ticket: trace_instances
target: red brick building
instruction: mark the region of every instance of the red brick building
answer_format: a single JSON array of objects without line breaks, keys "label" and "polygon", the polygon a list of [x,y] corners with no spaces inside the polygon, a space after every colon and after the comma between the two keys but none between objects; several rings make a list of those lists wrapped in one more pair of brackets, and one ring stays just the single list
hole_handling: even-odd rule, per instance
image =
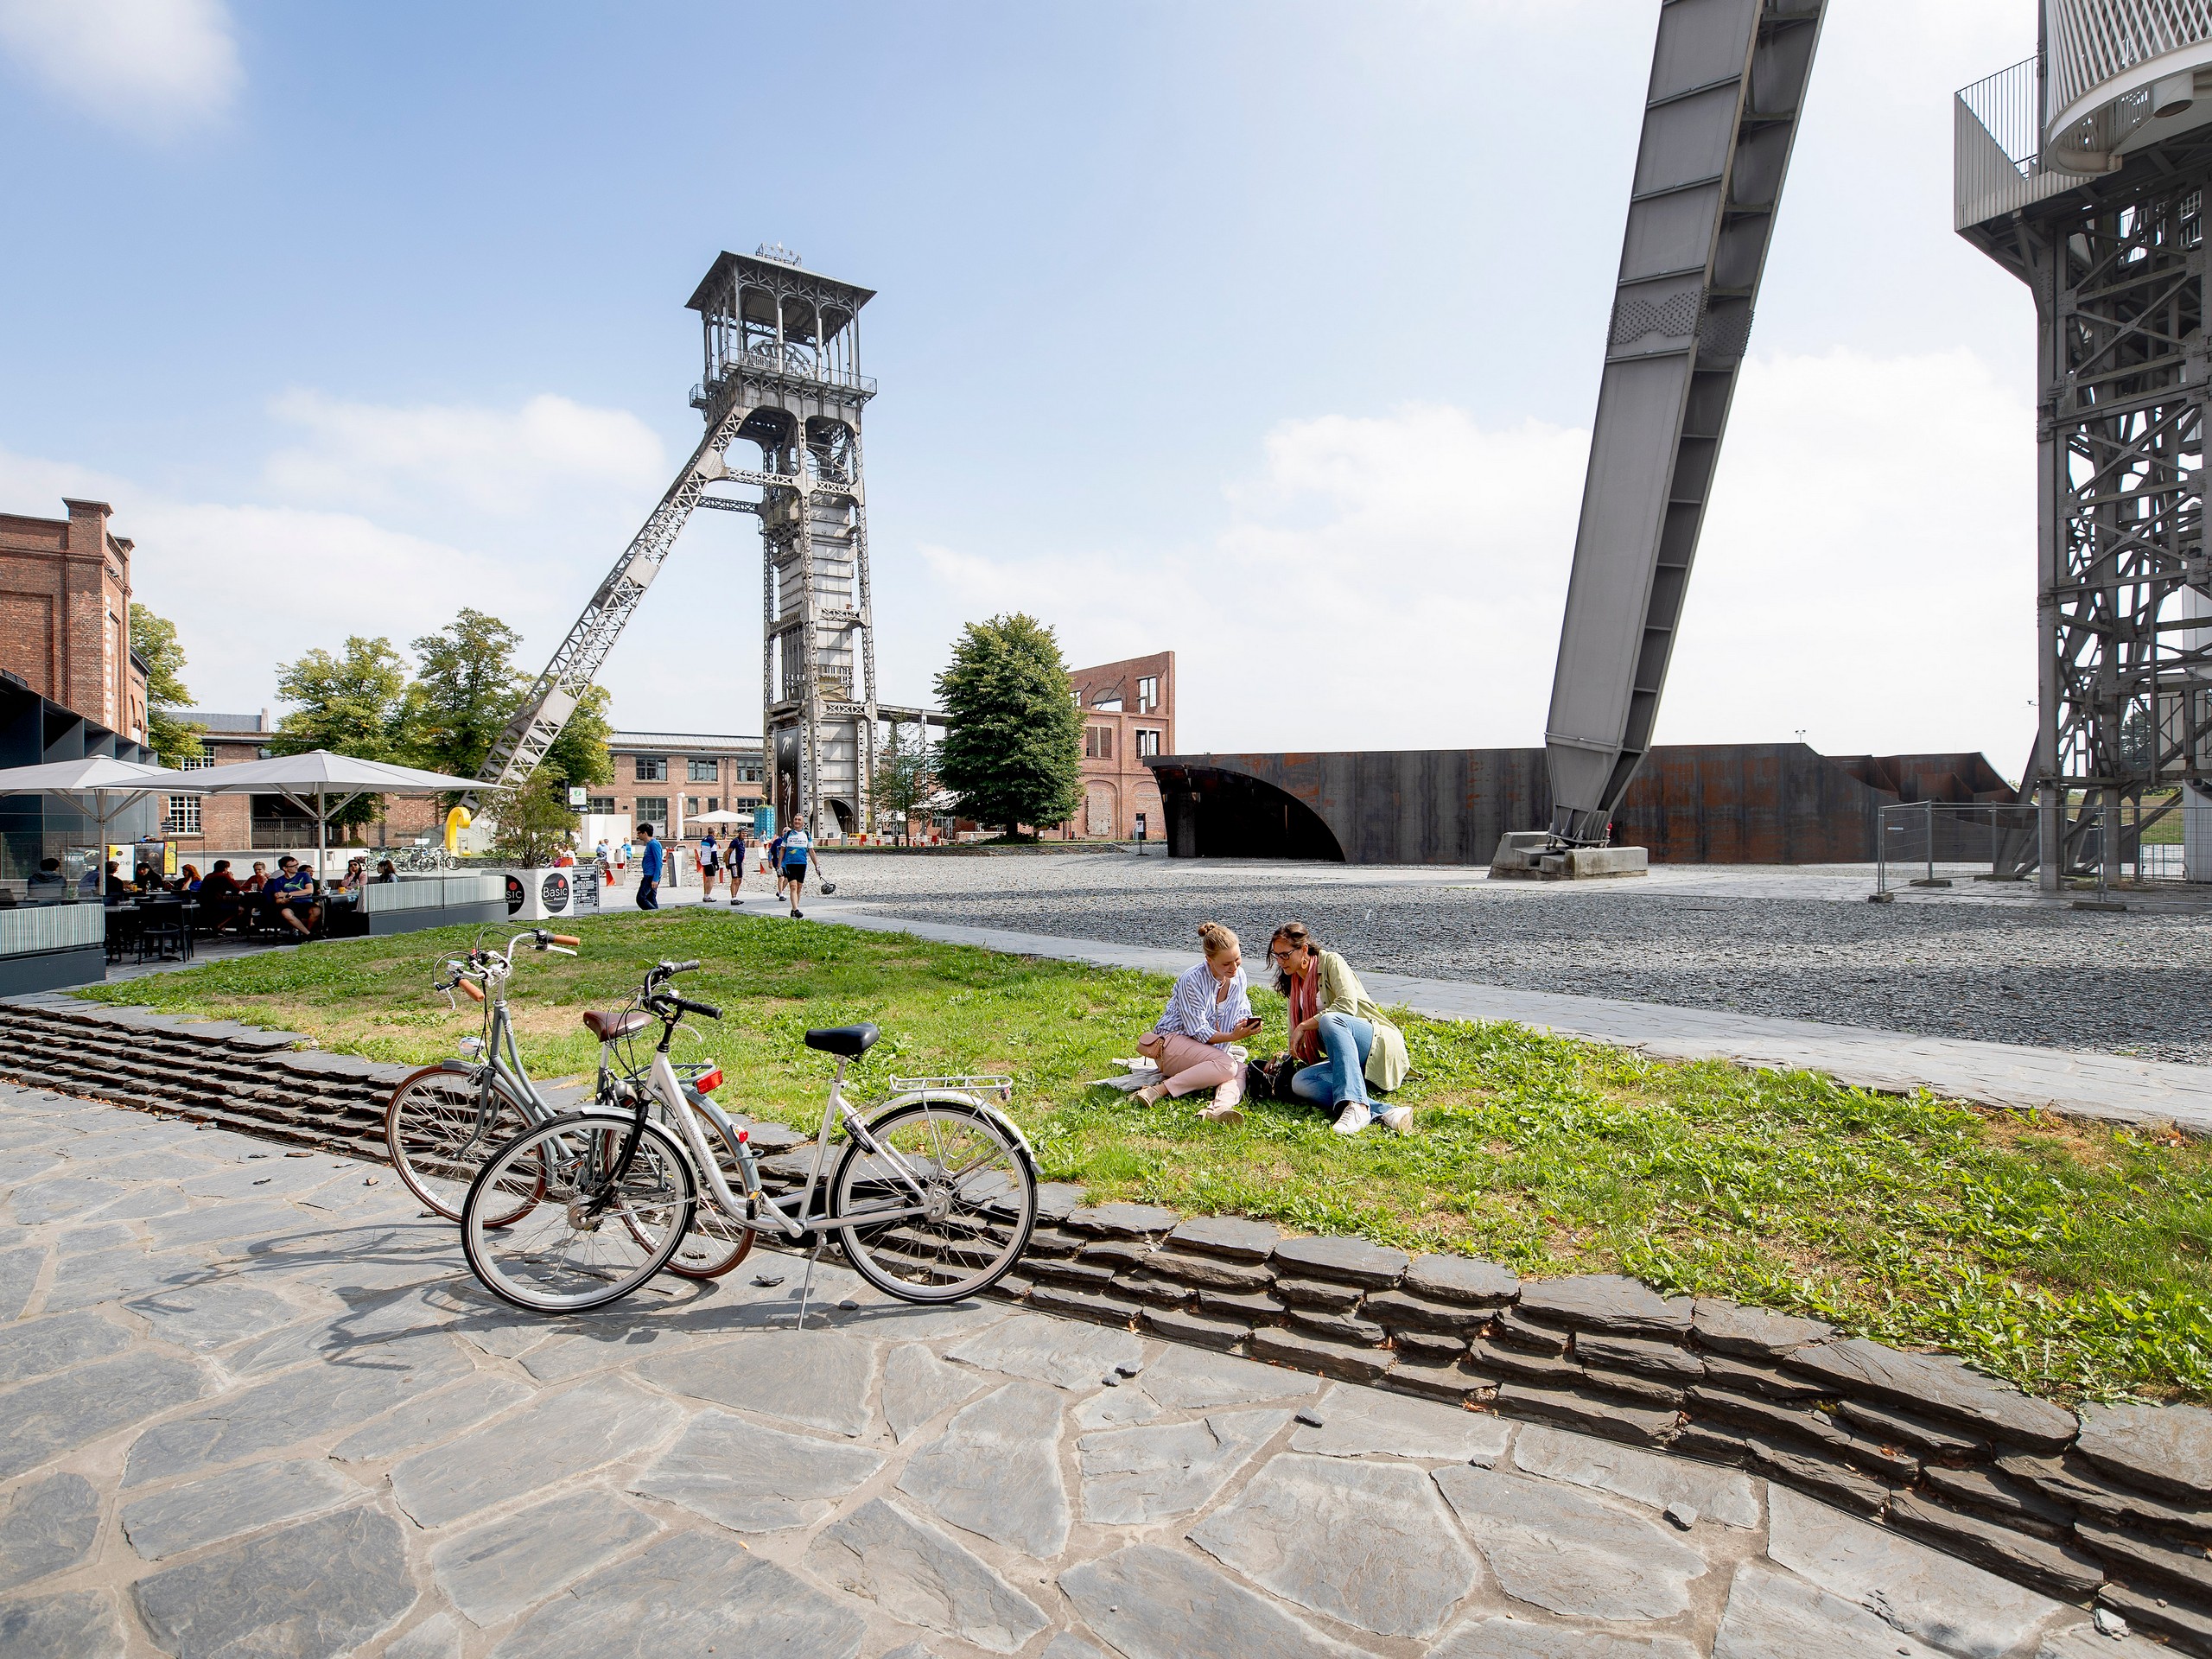
[{"label": "red brick building", "polygon": [[133,657],[130,635],[130,540],[112,536],[107,525],[113,509],[105,503],[65,499],[66,519],[0,513],[0,667],[40,694],[89,720],[143,743],[147,736],[146,676],[143,665]]},{"label": "red brick building", "polygon": [[1076,700],[1084,715],[1083,776],[1084,804],[1076,820],[1059,828],[1065,839],[1128,839],[1135,837],[1141,819],[1148,840],[1164,840],[1166,830],[1161,797],[1144,755],[1177,753],[1174,727],[1174,652],[1166,652],[1071,671]]}]

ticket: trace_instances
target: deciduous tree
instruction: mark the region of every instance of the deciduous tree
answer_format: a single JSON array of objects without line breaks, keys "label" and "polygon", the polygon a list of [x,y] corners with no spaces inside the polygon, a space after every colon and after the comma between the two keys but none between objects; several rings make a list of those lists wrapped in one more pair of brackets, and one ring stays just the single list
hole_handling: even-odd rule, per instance
[{"label": "deciduous tree", "polygon": [[[317,648],[278,669],[278,696],[293,706],[280,720],[269,746],[277,753],[297,753],[322,748],[364,759],[407,764],[412,760],[403,719],[408,681],[404,663],[389,639],[350,637],[341,655]],[[372,821],[382,810],[382,797],[364,795],[330,816],[334,824],[355,825]]]},{"label": "deciduous tree", "polygon": [[206,726],[181,720],[175,711],[189,708],[192,699],[181,677],[187,661],[174,623],[156,614],[145,605],[133,601],[130,607],[130,647],[147,666],[149,742],[163,763],[174,766],[181,761],[202,759],[205,752],[199,739]]},{"label": "deciduous tree", "polygon": [[968,625],[955,645],[950,665],[937,677],[936,686],[949,726],[938,751],[938,774],[968,817],[1008,830],[1058,823],[1071,817],[1080,801],[1082,718],[1053,631],[1030,615],[1014,613]]}]

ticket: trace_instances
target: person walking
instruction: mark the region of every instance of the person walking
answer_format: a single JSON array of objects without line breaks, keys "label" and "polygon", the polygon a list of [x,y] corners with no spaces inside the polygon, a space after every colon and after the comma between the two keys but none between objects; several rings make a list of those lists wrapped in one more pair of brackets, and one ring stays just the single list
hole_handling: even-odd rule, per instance
[{"label": "person walking", "polygon": [[1161,1081],[1136,1090],[1136,1097],[1148,1106],[1164,1096],[1179,1097],[1206,1087],[1215,1090],[1212,1103],[1201,1109],[1200,1117],[1213,1122],[1238,1122],[1243,1090],[1243,1062],[1228,1046],[1257,1034],[1262,1023],[1250,1010],[1236,934],[1224,925],[1210,920],[1198,926],[1204,959],[1179,976],[1156,1027],[1138,1039],[1138,1052],[1158,1066]]},{"label": "person walking", "polygon": [[1387,1092],[1401,1085],[1409,1068],[1402,1034],[1383,1017],[1342,956],[1322,949],[1305,925],[1293,921],[1278,928],[1271,938],[1268,953],[1276,969],[1276,988],[1287,999],[1293,1056],[1304,1064],[1292,1079],[1291,1092],[1297,1099],[1336,1109],[1335,1131],[1347,1136],[1361,1133],[1375,1120],[1398,1135],[1410,1132],[1411,1111],[1405,1106],[1385,1108],[1370,1099],[1368,1084]]},{"label": "person walking", "polygon": [[791,918],[804,918],[800,906],[810,854],[810,837],[802,825],[795,823],[783,836],[780,855],[780,869],[783,887],[788,894]]},{"label": "person walking", "polygon": [[733,906],[742,901],[740,897],[747,849],[742,824],[732,827],[724,850],[724,862],[728,881],[728,902]]},{"label": "person walking", "polygon": [[766,864],[768,872],[774,879],[774,897],[779,902],[785,898],[785,886],[782,873],[782,851],[790,830],[786,827],[779,830],[768,842],[766,852]]},{"label": "person walking", "polygon": [[702,889],[702,904],[712,902],[716,878],[718,874],[720,849],[712,829],[709,828],[702,832],[697,853]]},{"label": "person walking", "polygon": [[658,890],[664,867],[664,853],[652,824],[640,825],[643,844],[640,854],[639,877],[635,903],[639,909],[651,911],[658,910]]}]

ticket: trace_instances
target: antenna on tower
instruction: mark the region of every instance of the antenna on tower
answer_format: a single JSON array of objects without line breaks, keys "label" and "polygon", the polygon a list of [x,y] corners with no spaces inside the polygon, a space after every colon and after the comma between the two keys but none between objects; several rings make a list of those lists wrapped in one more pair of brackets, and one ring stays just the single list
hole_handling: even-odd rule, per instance
[{"label": "antenna on tower", "polygon": [[789,267],[797,268],[801,264],[801,256],[778,241],[772,244],[764,243],[756,249],[756,256]]}]

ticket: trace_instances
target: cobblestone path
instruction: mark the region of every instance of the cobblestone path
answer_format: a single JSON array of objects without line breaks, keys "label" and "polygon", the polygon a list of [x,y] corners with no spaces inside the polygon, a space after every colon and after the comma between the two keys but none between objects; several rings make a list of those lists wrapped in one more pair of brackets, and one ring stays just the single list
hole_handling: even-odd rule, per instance
[{"label": "cobblestone path", "polygon": [[792,1330],[799,1263],[761,1252],[721,1287],[665,1285],[598,1318],[551,1323],[491,1304],[467,1277],[450,1226],[424,1218],[385,1170],[100,1105],[0,1087],[0,1649],[9,1656],[386,1655],[397,1659],[727,1654],[834,1659],[1005,1655],[1167,1659],[1438,1655],[1448,1659],[2121,1659],[2155,1649],[2091,1634],[2086,1615],[1745,1474],[989,1304],[923,1311],[888,1303],[825,1267],[826,1319]]}]

